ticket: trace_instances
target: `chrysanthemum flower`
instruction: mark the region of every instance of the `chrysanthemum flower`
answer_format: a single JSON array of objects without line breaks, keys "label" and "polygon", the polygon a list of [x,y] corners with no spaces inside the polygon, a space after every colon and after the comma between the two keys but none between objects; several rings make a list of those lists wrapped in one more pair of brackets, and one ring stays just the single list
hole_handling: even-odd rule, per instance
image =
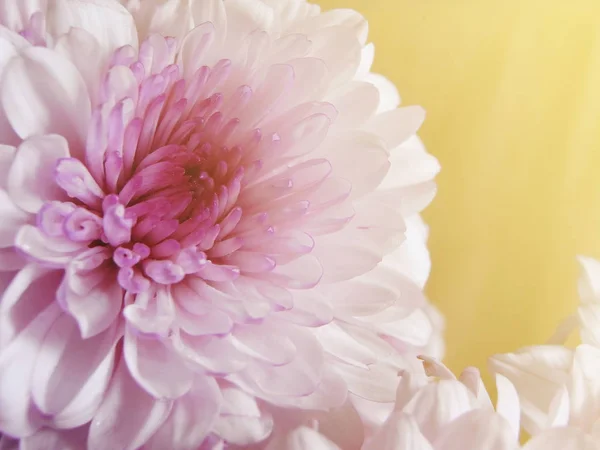
[{"label": "chrysanthemum flower", "polygon": [[[372,57],[365,20],[353,11],[323,12],[302,0],[29,0],[0,1],[0,286],[0,432],[29,449],[189,449],[252,444],[266,439],[278,423],[277,411],[328,410],[354,401],[393,403],[397,370],[410,364],[402,357],[427,349],[439,353],[441,321],[421,293],[430,265],[425,247],[426,231],[417,214],[433,197],[438,166],[414,135],[424,117],[420,107],[396,108],[400,98],[386,79],[369,73]],[[403,243],[407,222],[411,239]]]}]

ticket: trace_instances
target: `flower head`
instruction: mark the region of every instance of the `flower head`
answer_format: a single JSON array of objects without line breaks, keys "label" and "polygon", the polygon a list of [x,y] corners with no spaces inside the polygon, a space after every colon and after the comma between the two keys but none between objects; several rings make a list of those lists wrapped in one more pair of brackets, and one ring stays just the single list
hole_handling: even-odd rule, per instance
[{"label": "flower head", "polygon": [[323,12],[302,0],[168,0],[164,1],[68,0],[22,2],[15,0],[0,5],[0,122],[3,222],[0,229],[0,264],[3,293],[0,311],[0,431],[35,448],[54,438],[58,449],[72,441],[90,448],[194,448],[211,442],[244,445],[264,440],[272,433],[276,408],[328,410],[351,400],[392,404],[398,369],[409,366],[404,357],[430,347],[439,351],[439,318],[420,293],[429,268],[425,245],[426,231],[417,214],[433,198],[438,167],[414,135],[424,117],[420,107],[397,108],[398,96],[388,81],[369,73],[373,47],[366,45],[366,22],[354,11]]}]

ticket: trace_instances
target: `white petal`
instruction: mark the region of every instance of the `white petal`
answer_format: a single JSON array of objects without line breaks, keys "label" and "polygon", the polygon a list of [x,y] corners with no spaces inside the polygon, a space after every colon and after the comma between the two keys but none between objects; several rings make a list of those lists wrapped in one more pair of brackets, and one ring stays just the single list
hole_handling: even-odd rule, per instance
[{"label": "white petal", "polygon": [[56,184],[54,174],[57,161],[61,158],[68,157],[69,153],[67,141],[61,136],[53,135],[31,137],[22,143],[17,150],[8,178],[8,191],[15,204],[25,211],[36,214],[45,202],[53,200],[59,200],[66,197],[65,192]]},{"label": "white petal", "polygon": [[437,450],[516,450],[520,447],[517,440],[515,440],[510,425],[500,416],[490,411],[480,410],[473,410],[463,415],[454,421],[443,430],[434,441],[434,448]]},{"label": "white petal", "polygon": [[496,382],[498,393],[498,400],[496,409],[497,413],[505,419],[512,429],[515,440],[518,440],[520,431],[520,406],[518,394],[513,384],[505,377],[499,374],[496,374]]},{"label": "white petal", "polygon": [[536,346],[522,349],[515,353],[494,356],[490,359],[489,364],[492,371],[503,375],[511,381],[519,393],[523,415],[522,420],[523,427],[532,434],[537,434],[548,422],[547,414],[550,404],[557,393],[566,382],[568,377],[567,371],[572,367],[573,355],[572,350],[559,346]]},{"label": "white petal", "polygon": [[24,139],[36,135],[55,133],[64,136],[69,142],[72,154],[82,149],[91,112],[90,101],[85,83],[80,73],[70,61],[50,49],[39,47],[31,47],[22,51],[20,56],[13,58],[7,66],[0,83],[0,91],[2,106],[9,121],[19,136]]},{"label": "white petal", "polygon": [[361,450],[433,450],[433,448],[427,439],[423,436],[415,419],[408,415],[399,411],[395,411],[371,439],[364,444]]},{"label": "white petal", "polygon": [[403,408],[403,412],[413,415],[419,425],[424,436],[431,440],[450,422],[472,409],[472,395],[463,384],[458,381],[452,380],[442,380],[438,382],[429,384],[420,389]]},{"label": "white petal", "polygon": [[589,435],[587,435],[581,430],[574,428],[556,428],[545,431],[531,439],[523,448],[523,450],[599,450],[600,444]]}]

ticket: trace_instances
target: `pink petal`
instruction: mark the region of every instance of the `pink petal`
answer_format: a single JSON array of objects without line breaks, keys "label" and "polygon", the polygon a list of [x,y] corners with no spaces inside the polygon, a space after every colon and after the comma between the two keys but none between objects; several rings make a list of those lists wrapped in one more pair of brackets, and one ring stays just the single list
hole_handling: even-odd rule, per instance
[{"label": "pink petal", "polygon": [[317,431],[307,427],[299,427],[286,436],[285,442],[271,442],[266,448],[266,450],[277,450],[283,448],[290,450],[340,450],[340,447],[339,447],[330,441]]},{"label": "pink petal", "polygon": [[172,405],[172,401],[155,399],[139,386],[129,373],[125,360],[121,359],[102,403],[91,422],[87,449],[92,450],[119,449],[128,450],[135,450],[144,444],[164,422],[168,416]]},{"label": "pink petal", "polygon": [[3,219],[0,225],[0,248],[12,247],[15,241],[16,236],[21,225],[27,223],[31,216],[16,206],[6,191],[0,189],[0,215]]},{"label": "pink petal", "polygon": [[296,357],[290,363],[280,366],[270,366],[263,364],[248,369],[248,376],[257,387],[267,395],[278,396],[305,396],[315,391],[320,382],[324,363],[324,351],[312,333],[300,327],[289,327],[288,336],[296,349]]},{"label": "pink petal", "polygon": [[268,437],[273,428],[273,418],[269,415],[261,413],[254,398],[247,394],[237,389],[231,388],[222,389],[223,399],[221,414],[214,427],[215,432],[226,441],[235,445],[245,445],[261,441]]},{"label": "pink petal", "polygon": [[242,352],[250,356],[266,363],[278,366],[290,363],[296,356],[296,347],[290,338],[286,336],[285,329],[280,329],[276,326],[273,326],[266,321],[258,325],[247,325],[237,326],[232,334],[232,341],[235,347]]},{"label": "pink petal", "polygon": [[33,435],[20,440],[19,450],[80,450],[85,448],[87,439],[88,429],[87,425],[79,428],[64,430],[58,430],[50,428],[42,428]]},{"label": "pink petal", "polygon": [[0,86],[2,106],[10,123],[19,136],[24,139],[36,135],[55,133],[65,137],[71,147],[80,148],[83,144],[90,116],[90,101],[84,81],[75,66],[69,61],[50,49],[39,47],[30,47],[22,51],[21,56],[13,58],[6,68]]},{"label": "pink petal", "polygon": [[166,421],[151,438],[144,448],[148,450],[162,450],[166,449],[197,450],[212,429],[218,417],[220,405],[222,398],[220,389],[214,378],[196,374],[192,387],[188,393],[174,402],[171,412]]},{"label": "pink petal", "polygon": [[28,265],[16,273],[0,273],[0,287],[3,293],[2,301],[0,301],[0,350],[9,344],[35,320],[39,313],[55,302],[55,292],[60,282],[62,275],[59,271],[49,271],[36,265]]},{"label": "pink petal", "polygon": [[124,350],[125,360],[133,378],[147,391],[156,398],[162,398],[175,399],[183,395],[190,390],[193,382],[193,374],[184,361],[175,351],[160,339],[138,336],[128,328],[125,335]]},{"label": "pink petal", "polygon": [[[113,351],[118,338],[116,325],[105,332],[88,339],[82,339],[75,321],[67,315],[63,315],[53,325],[45,336],[40,348],[40,353],[36,361],[32,381],[32,398],[41,412],[53,416],[65,409],[78,394],[98,367],[107,359],[111,362],[114,358]],[[104,370],[104,379],[97,381],[102,391],[107,386],[111,372],[109,364],[108,370]],[[89,417],[83,416],[79,422],[72,426],[79,426],[91,419],[91,413]],[[100,397],[88,399],[93,402]],[[93,392],[94,387],[88,389]]]},{"label": "pink petal", "polygon": [[[79,266],[85,261],[95,257],[96,249],[91,249],[79,255],[67,268],[64,280],[59,292],[59,300],[64,308],[76,319],[81,335],[84,339],[92,337],[104,331],[115,322],[121,310],[123,302],[123,290],[114,278],[116,272],[105,267],[93,268],[89,270]],[[85,291],[78,291],[77,286],[85,285]]]},{"label": "pink petal", "polygon": [[29,257],[50,267],[64,267],[76,256],[82,251],[88,248],[86,245],[79,242],[75,242],[64,238],[51,238],[40,231],[39,228],[29,225],[24,225],[19,230],[15,239],[15,246]]},{"label": "pink petal", "polygon": [[34,367],[41,343],[45,334],[60,316],[61,312],[57,305],[53,303],[38,314],[16,338],[0,351],[0,405],[0,429],[13,436],[22,437],[31,434],[41,426],[41,417],[38,411],[32,406],[30,391]]},{"label": "pink petal", "polygon": [[15,203],[22,209],[31,213],[37,213],[45,202],[65,198],[65,194],[56,183],[54,177],[54,168],[58,159],[69,156],[68,144],[62,136],[53,135],[31,137],[22,143],[17,150],[8,178],[8,191]]}]

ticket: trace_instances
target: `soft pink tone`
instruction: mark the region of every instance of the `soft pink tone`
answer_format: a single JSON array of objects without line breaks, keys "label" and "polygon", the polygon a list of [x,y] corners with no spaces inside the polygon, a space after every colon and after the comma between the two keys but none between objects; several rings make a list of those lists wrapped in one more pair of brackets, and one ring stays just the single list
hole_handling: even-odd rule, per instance
[{"label": "soft pink tone", "polygon": [[417,214],[434,196],[437,161],[427,154],[415,134],[425,115],[419,107],[396,108],[400,100],[392,84],[370,71],[374,47],[366,44],[367,24],[355,11],[343,10],[325,13],[302,0],[1,0],[0,5],[0,273],[0,427],[3,445],[19,444],[21,449],[201,449],[234,448],[262,442],[253,448],[266,447],[299,423],[316,423],[325,411],[352,410],[357,420],[375,428],[393,405],[398,371],[412,368],[416,353],[440,354],[442,320],[421,293],[429,271],[427,230]]}]

